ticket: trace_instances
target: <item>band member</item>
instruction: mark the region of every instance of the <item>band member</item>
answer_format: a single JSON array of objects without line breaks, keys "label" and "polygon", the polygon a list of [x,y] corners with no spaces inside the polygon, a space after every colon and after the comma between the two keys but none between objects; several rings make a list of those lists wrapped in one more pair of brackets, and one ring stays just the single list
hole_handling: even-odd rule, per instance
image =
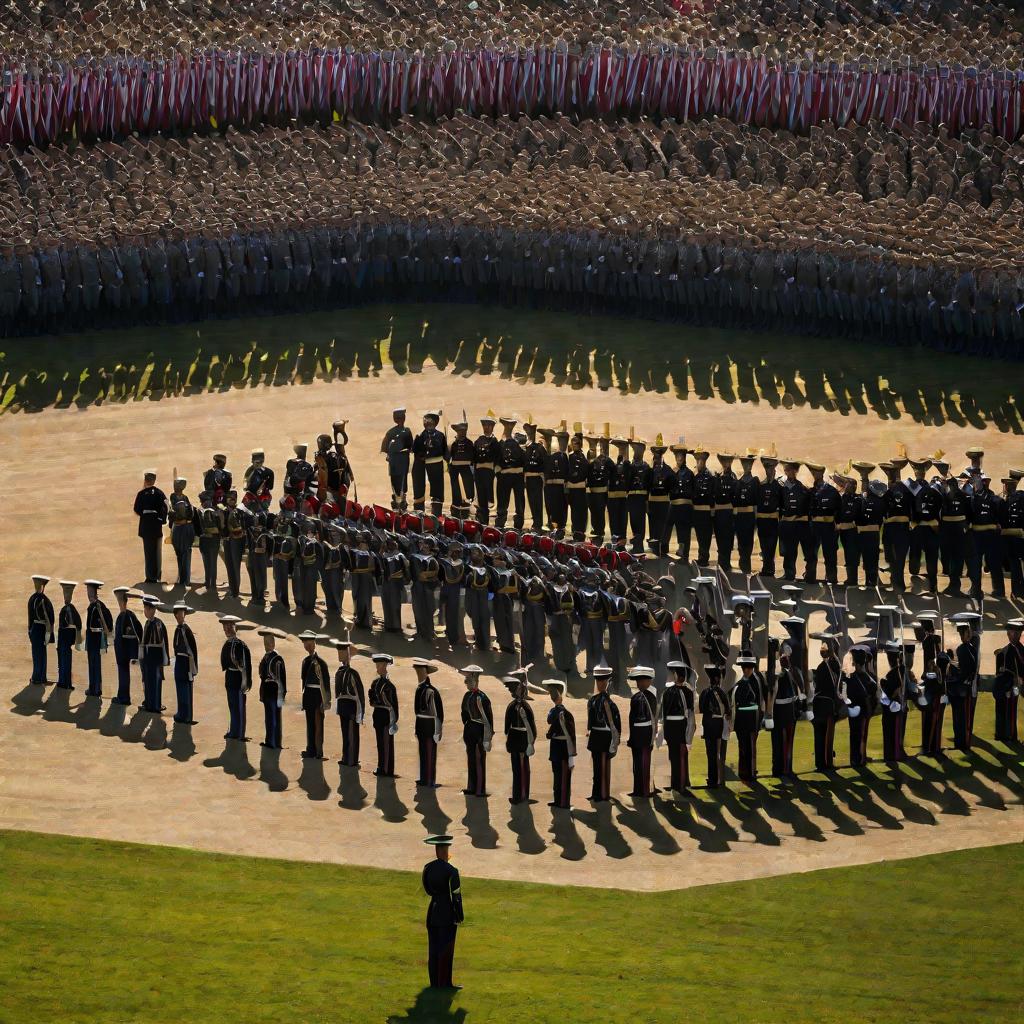
[{"label": "band member", "polygon": [[164,492],[156,486],[157,475],[155,470],[147,470],[144,475],[144,486],[137,494],[134,503],[134,514],[139,517],[138,534],[144,544],[145,582],[159,582],[161,578],[163,525],[167,522],[167,498]]},{"label": "band member", "polygon": [[878,683],[869,670],[870,651],[859,644],[851,649],[850,654],[853,664],[853,671],[845,680],[845,693],[849,716],[850,764],[854,767],[864,767],[867,763],[867,749],[870,721],[878,705]]},{"label": "band member", "polygon": [[836,719],[840,713],[840,705],[845,705],[842,694],[842,670],[838,655],[838,639],[834,634],[819,634],[820,644],[820,662],[813,674],[814,685],[812,702],[816,769],[822,772],[835,771],[834,735]]},{"label": "band member", "polygon": [[139,663],[141,642],[143,631],[142,624],[134,612],[129,609],[127,604],[130,588],[122,585],[112,589],[118,604],[119,611],[114,623],[113,636],[113,646],[118,675],[118,689],[112,703],[124,706],[131,705],[131,665]]},{"label": "band member", "polygon": [[335,711],[339,719],[342,739],[342,755],[339,764],[349,767],[360,767],[360,734],[365,712],[365,695],[360,675],[351,665],[352,643],[347,639],[333,639],[329,642],[337,649],[339,663],[334,676]]},{"label": "band member", "polygon": [[44,592],[50,577],[43,575],[32,575],[34,590],[28,601],[28,632],[32,655],[32,673],[29,683],[43,685],[47,683],[47,646],[54,643],[55,614],[52,603]]},{"label": "band member", "polygon": [[974,720],[978,690],[978,676],[980,661],[980,638],[975,630],[981,614],[974,612],[961,612],[949,617],[954,622],[959,634],[960,642],[954,651],[947,652],[952,656],[952,663],[946,677],[946,693],[953,718],[954,748],[967,752],[972,748]]},{"label": "band member", "polygon": [[203,489],[210,494],[215,505],[222,504],[227,493],[232,487],[233,476],[232,472],[226,469],[227,456],[222,453],[215,453],[212,458],[213,466],[204,473],[203,482]]},{"label": "band member", "polygon": [[833,474],[833,479],[840,490],[839,496],[840,502],[835,524],[838,540],[843,552],[845,575],[843,586],[848,587],[859,587],[860,561],[860,548],[857,522],[862,500],[857,490],[857,482],[853,476],[838,471]]},{"label": "band member", "polygon": [[598,454],[592,459],[589,465],[587,484],[587,496],[591,535],[592,540],[598,545],[602,542],[605,534],[606,516],[610,492],[615,486],[615,466],[608,453],[609,442],[608,438],[598,438],[597,442],[599,446]]},{"label": "band member", "polygon": [[731,723],[731,714],[729,701],[721,687],[722,668],[715,663],[704,667],[710,684],[700,695],[698,701],[698,710],[702,718],[702,735],[705,743],[708,769],[707,785],[710,789],[724,785],[724,774],[725,754]]},{"label": "band member", "polygon": [[296,501],[310,489],[314,474],[314,468],[307,460],[308,445],[302,443],[293,444],[293,457],[286,462],[285,474],[283,488],[286,495],[293,497]]},{"label": "band member", "polygon": [[587,495],[587,482],[589,475],[589,462],[583,449],[584,435],[578,428],[572,435],[567,460],[566,495],[572,536],[575,541],[584,541],[586,536],[588,514]]},{"label": "band member", "polygon": [[[464,628],[463,593],[467,578],[467,565],[463,558],[464,549],[461,543],[453,541],[449,545],[445,556],[439,558],[440,606],[443,613],[445,633],[450,650],[454,650],[461,646],[468,646]],[[389,555],[385,555],[385,569]]]},{"label": "band member", "polygon": [[156,611],[161,608],[159,598],[148,594],[143,600],[144,621],[140,648],[143,689],[142,709],[155,714],[160,714],[164,708],[162,704],[162,684],[164,677],[164,669],[170,665],[168,635],[163,621],[156,616]]},{"label": "band member", "polygon": [[894,462],[885,462],[878,466],[886,473],[888,484],[885,499],[885,511],[883,535],[883,542],[890,569],[890,586],[898,591],[906,591],[905,569],[910,541],[910,525],[913,512],[913,498],[906,486],[899,478],[899,469]]},{"label": "band member", "polygon": [[528,802],[530,797],[530,760],[534,752],[537,732],[534,714],[527,700],[527,686],[517,675],[505,679],[513,687],[514,697],[506,709],[504,724],[506,740],[506,749],[510,754],[512,774],[512,789],[509,802],[514,805]]},{"label": "band member", "polygon": [[904,741],[907,716],[907,703],[909,699],[908,672],[903,644],[894,639],[885,643],[888,670],[880,682],[880,696],[883,737],[883,757],[886,764],[893,766],[906,759]]},{"label": "band member", "polygon": [[764,717],[764,696],[755,673],[757,659],[748,653],[736,658],[736,664],[741,670],[741,675],[729,695],[732,721],[739,749],[738,777],[750,785],[755,781],[757,772],[757,740]]},{"label": "band member", "polygon": [[486,790],[486,756],[490,749],[493,732],[493,713],[489,698],[479,687],[481,671],[477,666],[468,666],[461,671],[465,678],[467,692],[462,699],[461,714],[463,725],[463,735],[467,756],[467,785],[463,792],[467,795],[485,797],[489,795]]},{"label": "band member", "polygon": [[437,429],[441,415],[440,411],[430,411],[423,416],[423,429],[413,442],[412,450],[413,454],[412,477],[414,510],[420,512],[425,510],[426,490],[429,483],[432,515],[441,516],[444,503],[444,467],[448,452],[447,442],[444,435]]},{"label": "band member", "polygon": [[690,790],[688,757],[695,729],[695,673],[685,661],[673,660],[667,664],[670,675],[661,700],[661,731],[668,748],[671,777],[671,789],[678,794]]},{"label": "band member", "polygon": [[696,445],[692,453],[695,460],[695,468],[693,472],[693,506],[692,521],[693,531],[697,544],[697,563],[701,566],[709,566],[711,545],[714,534],[714,517],[716,477],[707,467],[709,453],[702,445]]},{"label": "band member", "polygon": [[946,689],[946,680],[950,670],[951,660],[947,652],[940,651],[935,660],[935,667],[923,672],[919,688],[918,703],[922,710],[922,755],[944,760],[947,756],[942,749],[942,730],[945,708],[949,700]]},{"label": "band member", "polygon": [[193,715],[193,693],[194,681],[198,673],[198,649],[196,639],[192,629],[185,621],[187,616],[194,610],[183,602],[176,602],[172,609],[176,623],[172,646],[174,657],[174,675],[177,705],[174,721],[183,724],[192,725],[196,724]]},{"label": "band member", "polygon": [[996,671],[993,689],[995,704],[995,740],[1008,743],[1019,743],[1017,712],[1021,688],[1024,683],[1024,645],[1021,641],[1024,630],[1024,619],[1013,619],[1006,623],[1007,645],[996,651]]},{"label": "band member", "polygon": [[469,518],[474,494],[473,470],[475,446],[467,437],[468,424],[463,420],[450,425],[456,436],[450,445],[448,468],[449,480],[451,491],[451,513],[454,518],[462,520]]},{"label": "band member", "polygon": [[410,560],[400,548],[394,535],[385,535],[383,549],[378,557],[379,574],[380,578],[379,585],[384,631],[392,633],[402,633],[402,606],[405,601],[406,587],[411,583]]},{"label": "band member", "polygon": [[722,453],[717,456],[722,470],[715,477],[714,507],[713,518],[718,566],[727,572],[732,572],[732,555],[735,539],[735,520],[734,513],[737,479],[732,469],[735,456],[729,453]]},{"label": "band member", "polygon": [[841,508],[841,499],[839,493],[833,485],[824,479],[824,465],[808,462],[807,466],[813,477],[809,500],[809,537],[808,554],[804,577],[805,582],[816,582],[819,551],[824,563],[826,582],[834,584],[838,583],[838,538],[835,523]]},{"label": "band member", "polygon": [[753,572],[752,557],[760,491],[760,482],[751,472],[756,457],[749,448],[746,455],[738,456],[743,472],[736,482],[734,492],[734,525],[739,571],[748,575]]},{"label": "band member", "polygon": [[243,475],[243,486],[247,495],[252,495],[258,508],[265,511],[270,507],[275,479],[274,471],[265,465],[265,453],[263,449],[256,449],[251,452],[251,463]]},{"label": "band member", "polygon": [[513,434],[513,429],[517,422],[516,418],[504,415],[500,420],[503,427],[503,436],[498,445],[498,455],[496,464],[497,482],[495,525],[502,529],[506,524],[510,499],[514,499],[513,528],[518,531],[523,529],[525,517],[525,488],[524,479],[525,453],[521,442],[525,440],[525,435]]},{"label": "band member", "polygon": [[761,556],[761,576],[774,577],[776,573],[776,555],[778,544],[781,495],[781,486],[776,476],[778,460],[774,455],[761,455],[760,460],[765,472],[765,479],[759,483],[756,515],[758,540]]},{"label": "band member", "polygon": [[780,483],[780,502],[779,547],[782,558],[784,579],[790,582],[795,581],[797,558],[802,549],[807,554],[810,539],[808,518],[810,505],[810,493],[804,484],[796,478],[801,464],[798,460],[785,460],[783,464],[784,478]]},{"label": "band member", "polygon": [[670,498],[675,481],[675,475],[671,468],[663,462],[667,448],[659,434],[651,448],[653,462],[651,470],[647,499],[648,522],[650,539],[649,546],[656,557],[667,555],[668,549],[667,535],[669,528]]},{"label": "band member", "polygon": [[681,438],[679,442],[670,447],[675,463],[674,479],[669,496],[670,500],[669,518],[664,542],[666,555],[674,531],[676,538],[675,556],[684,561],[689,561],[692,529],[694,474],[686,465],[687,447]]},{"label": "band member", "polygon": [[388,778],[395,777],[394,754],[394,736],[398,731],[399,711],[397,691],[388,674],[394,659],[389,654],[377,653],[372,656],[377,675],[369,689],[368,702],[373,709],[372,722],[376,737],[377,753],[377,766],[374,772],[375,776]]},{"label": "band member", "polygon": [[942,502],[939,531],[940,560],[949,582],[943,593],[957,597],[962,596],[962,580],[967,561],[969,530],[970,499],[961,486],[961,480],[949,474],[949,463],[933,461],[933,468],[937,471],[938,479],[942,484]]},{"label": "band member", "polygon": [[1002,564],[1002,541],[1000,530],[1004,514],[1002,499],[991,491],[989,475],[983,474],[974,478],[969,504],[970,536],[969,572],[971,583],[971,596],[980,599],[983,595],[982,571],[987,567],[991,580],[993,597],[1001,598],[1005,597],[1005,586]]},{"label": "band member", "polygon": [[611,759],[616,755],[621,735],[621,717],[617,706],[607,691],[613,669],[599,665],[594,671],[595,693],[588,699],[587,716],[588,749],[591,753],[593,768],[593,784],[590,799],[594,802],[602,802],[610,800]]},{"label": "band member", "polygon": [[876,587],[878,583],[878,574],[881,533],[886,513],[887,487],[882,481],[869,479],[869,474],[875,467],[873,463],[865,462],[857,462],[852,465],[859,472],[861,479],[860,503],[857,514],[857,536],[860,559],[864,569],[864,581],[867,587]]},{"label": "band member", "polygon": [[629,443],[632,451],[632,459],[630,463],[631,482],[627,501],[632,553],[636,555],[644,553],[647,522],[647,508],[651,477],[651,467],[643,460],[647,442],[639,439],[630,439]]},{"label": "band member", "polygon": [[73,594],[78,583],[63,580],[59,582],[62,589],[64,602],[58,614],[56,627],[57,669],[57,687],[64,689],[74,689],[72,678],[72,666],[73,650],[82,650],[83,632],[81,616],[72,602]]},{"label": "band member", "polygon": [[780,779],[794,779],[793,754],[796,726],[806,704],[806,699],[802,684],[802,676],[795,662],[795,650],[791,643],[784,641],[780,650],[780,669],[773,683],[769,680],[769,696],[766,708],[766,716],[771,722],[772,762],[772,775]]},{"label": "band member", "polygon": [[418,684],[414,695],[415,733],[417,739],[419,755],[419,774],[415,784],[430,788],[439,788],[436,777],[437,759],[437,749],[442,737],[444,717],[444,709],[440,693],[430,680],[430,676],[437,671],[437,665],[428,659],[416,658],[412,662]]},{"label": "band member", "polygon": [[84,638],[88,670],[88,681],[87,696],[102,696],[102,655],[107,652],[113,628],[113,618],[108,608],[99,598],[99,590],[105,585],[99,580],[85,580],[88,602],[85,616],[85,634]]},{"label": "band member", "polygon": [[548,450],[545,444],[537,440],[538,428],[537,423],[525,422],[523,427],[528,440],[524,448],[524,483],[527,502],[532,522],[533,531],[539,533],[544,530],[544,507],[545,469],[548,457]]},{"label": "band member", "polygon": [[925,479],[925,470],[932,465],[931,460],[911,460],[911,465],[915,471],[915,478],[910,488],[913,499],[913,523],[909,553],[909,569],[912,575],[918,575],[921,561],[923,557],[929,590],[935,594],[938,590],[938,570],[940,551],[940,523],[944,500],[943,491]]},{"label": "band member", "polygon": [[349,558],[349,569],[354,609],[354,626],[369,630],[373,627],[372,601],[376,593],[376,576],[378,569],[378,564],[374,553],[370,551],[370,535],[368,531],[362,530],[355,535],[355,549],[350,549]]},{"label": "band member", "polygon": [[308,630],[298,635],[306,654],[301,664],[300,679],[302,690],[302,706],[306,720],[306,746],[302,753],[303,758],[324,760],[323,745],[325,712],[331,702],[331,688],[329,672],[326,662],[316,653],[316,644],[322,637],[316,633]]},{"label": "band member", "polygon": [[547,455],[544,467],[544,503],[547,514],[547,528],[559,538],[564,535],[568,522],[568,507],[566,487],[569,467],[567,450],[569,438],[569,433],[563,422],[562,426],[556,431],[539,431],[546,440],[554,436],[557,447]]},{"label": "band member", "polygon": [[227,577],[229,594],[236,599],[240,596],[241,568],[245,553],[247,534],[245,512],[238,507],[238,495],[236,490],[228,490],[224,498],[224,510],[222,514],[223,554]]},{"label": "band member", "polygon": [[208,593],[215,595],[217,591],[218,560],[224,528],[222,512],[215,507],[212,492],[204,491],[199,495],[200,509],[198,518],[199,530],[199,546],[204,568],[204,586]]},{"label": "band member", "polygon": [[287,679],[286,666],[283,658],[276,650],[276,640],[281,634],[271,628],[258,631],[264,642],[264,654],[258,666],[259,688],[259,700],[264,705],[265,725],[265,740],[260,744],[270,749],[282,749],[282,713],[287,691]]},{"label": "band member", "polygon": [[627,743],[632,752],[633,770],[633,788],[629,795],[636,799],[650,799],[658,790],[652,786],[651,763],[659,717],[657,694],[650,688],[654,678],[654,670],[645,666],[636,666],[629,673],[629,679],[635,681],[637,688],[630,700],[629,717],[629,737]]},{"label": "band member", "polygon": [[435,848],[436,859],[425,866],[422,873],[422,885],[430,900],[426,920],[428,935],[428,974],[431,988],[454,988],[452,974],[457,928],[463,921],[463,908],[459,873],[449,862],[451,836],[431,836],[424,841]]},{"label": "band member", "polygon": [[550,742],[549,751],[553,780],[553,798],[549,806],[567,810],[571,808],[571,794],[572,774],[576,757],[576,738],[574,717],[564,704],[566,684],[560,680],[549,679],[544,681],[543,686],[551,697],[552,706],[547,716],[547,737]]},{"label": "band member", "polygon": [[421,536],[419,543],[419,553],[412,556],[410,560],[411,580],[411,601],[417,635],[432,644],[436,635],[435,619],[436,607],[436,595],[440,571],[440,564],[435,556],[436,542],[432,536]]},{"label": "band member", "polygon": [[198,513],[185,493],[187,481],[184,477],[176,477],[173,482],[173,492],[170,498],[168,518],[171,529],[171,544],[176,556],[177,568],[177,584],[186,587],[191,585],[191,567],[193,543],[195,539]]},{"label": "band member", "polygon": [[221,653],[221,668],[224,674],[226,696],[229,713],[229,727],[224,739],[246,740],[246,696],[251,687],[251,654],[248,646],[237,634],[237,625],[241,620],[235,616],[227,615],[220,618],[225,637]]},{"label": "band member", "polygon": [[490,410],[487,415],[481,418],[481,423],[483,432],[474,443],[474,479],[477,507],[477,518],[482,525],[489,524],[490,511],[494,503],[494,483],[496,466],[499,458],[499,443],[493,432],[496,422],[496,418]]},{"label": "band member", "polygon": [[406,498],[408,487],[408,474],[414,438],[411,429],[406,426],[406,408],[397,408],[392,411],[394,424],[386,433],[382,441],[380,451],[386,458],[392,494],[391,507],[397,511],[404,511],[407,506]]}]

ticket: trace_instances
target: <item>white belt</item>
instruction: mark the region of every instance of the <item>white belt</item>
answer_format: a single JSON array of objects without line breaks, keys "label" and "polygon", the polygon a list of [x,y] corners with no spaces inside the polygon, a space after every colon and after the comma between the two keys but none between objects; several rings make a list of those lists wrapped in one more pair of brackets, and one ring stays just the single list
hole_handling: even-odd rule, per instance
[{"label": "white belt", "polygon": [[665,721],[687,721],[687,716],[683,715],[665,715]]},{"label": "white belt", "polygon": [[790,697],[786,698],[776,698],[774,702],[775,705],[786,704],[794,702],[798,698],[794,697]]},{"label": "white belt", "polygon": [[611,731],[610,726],[594,726],[591,731]]},{"label": "white belt", "polygon": [[517,731],[524,731],[524,732],[528,731],[526,727],[520,726],[512,726],[510,730]]},{"label": "white belt", "polygon": [[424,719],[434,720],[435,716],[430,714],[423,714],[417,713],[416,717]]}]

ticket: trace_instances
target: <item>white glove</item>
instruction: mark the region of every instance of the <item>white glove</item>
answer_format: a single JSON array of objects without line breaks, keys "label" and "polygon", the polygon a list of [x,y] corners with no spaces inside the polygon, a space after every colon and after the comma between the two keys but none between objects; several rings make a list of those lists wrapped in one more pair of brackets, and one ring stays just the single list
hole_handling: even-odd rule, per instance
[{"label": "white glove", "polygon": [[766,717],[763,721],[763,726],[765,730],[769,730],[773,729],[774,725],[774,721],[771,717]]},{"label": "white glove", "polygon": [[928,702],[926,696],[918,696],[917,701],[918,705],[923,707],[927,706]]},{"label": "white glove", "polygon": [[894,713],[899,713],[902,709],[902,705],[897,702],[890,702],[890,710]]},{"label": "white glove", "polygon": [[940,703],[944,705],[948,704],[948,696],[946,695],[942,695],[940,699]]}]

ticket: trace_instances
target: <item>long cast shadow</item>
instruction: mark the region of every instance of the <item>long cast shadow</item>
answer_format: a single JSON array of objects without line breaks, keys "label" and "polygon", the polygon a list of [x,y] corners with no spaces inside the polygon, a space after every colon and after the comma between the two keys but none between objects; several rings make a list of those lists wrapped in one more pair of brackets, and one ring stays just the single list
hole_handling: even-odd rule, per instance
[{"label": "long cast shadow", "polygon": [[173,722],[169,741],[167,742],[168,756],[172,759],[181,763],[186,762],[197,754],[197,749],[192,732],[192,727],[184,723]]},{"label": "long cast shadow", "polygon": [[613,809],[622,810],[623,806],[619,801],[614,800],[595,803],[592,811],[576,811],[575,816],[578,821],[589,828],[594,832],[597,845],[603,848],[608,856],[614,859],[624,859],[632,855],[632,848],[615,823],[613,816]]},{"label": "long cast shadow", "polygon": [[467,1016],[467,1011],[463,1008],[452,1009],[452,1004],[457,993],[453,990],[426,987],[418,994],[413,1005],[398,1014],[387,1017],[386,1024],[462,1024]]},{"label": "long cast shadow", "polygon": [[438,799],[436,790],[424,787],[417,787],[414,802],[416,812],[420,815],[425,831],[430,835],[441,835],[446,834],[452,820],[441,808]]},{"label": "long cast shadow", "polygon": [[243,741],[226,739],[224,749],[218,757],[203,760],[204,767],[213,768],[220,768],[224,773],[240,780],[248,780],[256,774],[256,770],[249,761],[248,756],[247,744]]},{"label": "long cast shadow", "polygon": [[466,813],[462,821],[468,832],[473,846],[480,849],[493,849],[497,847],[498,839],[498,834],[490,822],[488,798],[465,795]]},{"label": "long cast shadow", "polygon": [[385,821],[396,823],[404,822],[408,816],[409,810],[398,796],[395,779],[386,777],[376,777],[374,805],[381,813]]},{"label": "long cast shadow", "polygon": [[508,828],[516,837],[518,850],[522,853],[530,855],[542,853],[548,846],[537,830],[530,805],[525,803],[511,806]]},{"label": "long cast shadow", "polygon": [[552,843],[561,850],[560,857],[565,860],[576,861],[584,859],[587,854],[586,847],[576,828],[574,817],[574,812],[566,809],[552,808],[552,823],[549,832],[552,837]]}]

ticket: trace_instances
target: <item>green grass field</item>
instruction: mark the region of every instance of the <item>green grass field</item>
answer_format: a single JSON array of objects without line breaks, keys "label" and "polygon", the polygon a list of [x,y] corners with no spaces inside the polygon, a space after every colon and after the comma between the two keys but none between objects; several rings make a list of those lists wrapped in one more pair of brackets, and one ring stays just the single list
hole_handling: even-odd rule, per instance
[{"label": "green grass field", "polygon": [[463,880],[468,922],[460,932],[455,972],[465,991],[436,1001],[426,992],[424,900],[415,874],[213,855],[184,850],[0,831],[0,1021],[338,1022],[344,1024],[393,1021],[640,1022],[918,1022],[1019,1021],[1022,1007],[1021,888],[1024,881],[1024,847],[1016,845],[658,894]]}]

